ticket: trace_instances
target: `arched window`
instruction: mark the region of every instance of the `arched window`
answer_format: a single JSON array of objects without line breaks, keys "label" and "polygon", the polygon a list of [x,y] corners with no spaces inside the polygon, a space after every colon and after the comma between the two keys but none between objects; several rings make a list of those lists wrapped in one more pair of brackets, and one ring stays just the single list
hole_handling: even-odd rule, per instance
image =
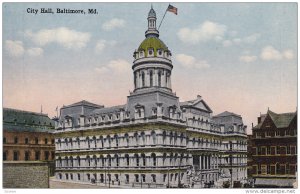
[{"label": "arched window", "polygon": [[171,146],[173,143],[173,132],[170,132],[170,135],[169,140]]},{"label": "arched window", "polygon": [[163,165],[165,165],[167,155],[166,154],[165,152],[163,155],[163,158],[162,162],[163,160]]},{"label": "arched window", "polygon": [[125,135],[126,147],[130,146],[129,145],[129,137],[127,133]]},{"label": "arched window", "polygon": [[136,142],[136,146],[140,145],[139,144],[138,136],[137,131],[134,135],[135,140]]},{"label": "arched window", "polygon": [[134,87],[137,88],[137,76],[135,72],[134,75]]},{"label": "arched window", "polygon": [[142,87],[145,87],[145,75],[143,71],[142,74]]},{"label": "arched window", "polygon": [[153,166],[156,166],[156,154],[154,153],[151,154],[152,162]]},{"label": "arched window", "polygon": [[107,139],[109,148],[111,148],[111,138],[108,134]]},{"label": "arched window", "polygon": [[138,154],[136,154],[134,155],[136,162],[136,166],[139,166],[139,158]]},{"label": "arched window", "polygon": [[104,165],[104,158],[102,154],[99,159],[99,163],[101,164],[101,167],[104,167],[105,163]]},{"label": "arched window", "polygon": [[177,141],[177,133],[175,131],[174,136],[174,145],[176,145]]},{"label": "arched window", "polygon": [[86,159],[87,166],[90,167],[91,163],[90,164],[91,160],[90,162],[90,156],[87,156]]},{"label": "arched window", "polygon": [[145,133],[143,131],[141,134],[141,137],[142,143],[140,144],[144,146],[145,144]]},{"label": "arched window", "polygon": [[129,155],[127,154],[125,154],[126,165],[129,166],[130,159],[129,161]]},{"label": "arched window", "polygon": [[93,167],[96,167],[97,165],[97,159],[96,155],[93,155]]},{"label": "arched window", "polygon": [[97,147],[97,140],[95,136],[93,136],[94,149],[95,148]]},{"label": "arched window", "polygon": [[88,136],[86,139],[86,142],[88,146],[89,149],[90,147],[90,140]]},{"label": "arched window", "polygon": [[104,146],[103,136],[100,136],[100,143],[102,149]]},{"label": "arched window", "polygon": [[62,160],[60,156],[58,159],[58,167],[62,167]]},{"label": "arched window", "polygon": [[159,71],[158,74],[158,86],[161,87],[161,71]]},{"label": "arched window", "polygon": [[117,147],[119,146],[119,142],[118,135],[116,135],[114,136],[116,148]]},{"label": "arched window", "polygon": [[65,140],[64,139],[66,147],[68,148],[68,139],[66,137]]},{"label": "arched window", "polygon": [[108,162],[108,166],[111,167],[111,156],[109,155],[107,156]]},{"label": "arched window", "polygon": [[77,166],[80,167],[81,165],[80,161],[80,157],[78,155],[77,158]]},{"label": "arched window", "polygon": [[69,165],[69,161],[67,155],[65,158],[65,167],[68,167]]},{"label": "arched window", "polygon": [[114,159],[115,157],[116,166],[119,167],[119,158],[117,154],[115,154]]},{"label": "arched window", "polygon": [[80,140],[78,136],[76,139],[76,140],[78,148],[79,150],[80,146]]},{"label": "arched window", "polygon": [[71,155],[70,160],[70,167],[73,167],[73,157]]},{"label": "arched window", "polygon": [[154,72],[150,71],[150,87],[154,86],[153,85],[153,73]]},{"label": "arched window", "polygon": [[155,131],[152,131],[151,133],[152,141],[153,145],[156,145],[156,135]]},{"label": "arched window", "polygon": [[142,162],[142,166],[146,166],[146,158],[145,154],[141,154]]},{"label": "arched window", "polygon": [[163,131],[163,144],[165,144],[166,138],[166,131]]}]

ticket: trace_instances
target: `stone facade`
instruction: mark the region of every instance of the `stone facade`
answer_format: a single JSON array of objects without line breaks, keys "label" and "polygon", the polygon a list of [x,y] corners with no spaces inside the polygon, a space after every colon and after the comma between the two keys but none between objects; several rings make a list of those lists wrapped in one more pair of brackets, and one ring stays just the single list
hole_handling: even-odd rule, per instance
[{"label": "stone facade", "polygon": [[49,188],[49,171],[51,163],[30,161],[26,162],[22,161],[23,162],[17,161],[19,162],[11,161],[6,161],[4,162],[3,163],[3,188]]},{"label": "stone facade", "polygon": [[168,48],[159,38],[159,33],[156,27],[156,12],[151,8],[148,17],[148,29],[145,34],[146,38],[134,52],[133,72],[134,80],[134,91],[128,96],[126,104],[107,108],[103,106],[84,101],[61,107],[59,118],[55,118],[56,124],[56,178],[60,180],[69,181],[92,182],[103,185],[116,184],[129,187],[143,187],[147,188],[160,187],[180,187],[184,185],[203,187],[217,185],[218,181],[228,181],[228,173],[231,180],[242,181],[247,178],[246,167],[246,128],[243,124],[241,116],[227,112],[222,113],[213,117],[211,109],[200,96],[193,100],[180,102],[178,97],[172,91],[171,76],[173,67],[171,59],[171,52]]}]

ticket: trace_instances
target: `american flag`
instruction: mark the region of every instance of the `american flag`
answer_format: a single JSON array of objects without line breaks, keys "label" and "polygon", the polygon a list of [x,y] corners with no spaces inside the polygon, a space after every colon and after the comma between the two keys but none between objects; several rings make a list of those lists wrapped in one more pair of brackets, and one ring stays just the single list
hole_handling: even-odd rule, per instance
[{"label": "american flag", "polygon": [[167,7],[167,11],[171,12],[177,15],[177,8],[169,4],[168,9]]}]

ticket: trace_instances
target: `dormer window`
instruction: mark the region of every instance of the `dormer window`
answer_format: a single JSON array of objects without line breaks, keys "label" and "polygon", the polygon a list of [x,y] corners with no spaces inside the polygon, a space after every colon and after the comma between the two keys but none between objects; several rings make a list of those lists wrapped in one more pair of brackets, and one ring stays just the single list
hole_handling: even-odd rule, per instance
[{"label": "dormer window", "polygon": [[158,50],[158,55],[161,56],[162,55],[162,51],[160,50]]},{"label": "dormer window", "polygon": [[135,118],[144,118],[144,106],[142,106],[138,104],[135,106]]},{"label": "dormer window", "polygon": [[153,56],[154,52],[153,48],[149,48],[148,50],[148,54],[149,56]]},{"label": "dormer window", "polygon": [[139,53],[141,58],[142,56],[143,58],[144,53],[143,55],[143,51],[142,51]]},{"label": "dormer window", "polygon": [[157,108],[152,108],[152,115],[157,115]]}]

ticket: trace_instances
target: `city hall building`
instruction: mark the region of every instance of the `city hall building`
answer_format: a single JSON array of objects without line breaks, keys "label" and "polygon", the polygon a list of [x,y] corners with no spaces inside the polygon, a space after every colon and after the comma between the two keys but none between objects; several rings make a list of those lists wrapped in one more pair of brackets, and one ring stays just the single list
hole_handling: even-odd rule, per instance
[{"label": "city hall building", "polygon": [[146,37],[133,53],[134,59],[132,68],[134,79],[134,90],[127,98],[127,104],[111,107],[107,107],[85,101],[81,101],[61,108],[59,116],[56,120],[55,144],[56,148],[56,179],[60,180],[78,182],[86,182],[109,186],[114,185],[149,188],[164,187],[180,187],[186,184],[197,188],[221,185],[226,181],[231,183],[235,181],[244,182],[247,177],[247,142],[246,127],[243,123],[241,116],[227,111],[215,116],[210,108],[200,95],[187,102],[181,102],[172,89],[171,79],[173,66],[171,59],[171,52],[159,37],[159,32],[156,27],[156,12],[151,8],[148,17],[148,30],[144,33]]}]

